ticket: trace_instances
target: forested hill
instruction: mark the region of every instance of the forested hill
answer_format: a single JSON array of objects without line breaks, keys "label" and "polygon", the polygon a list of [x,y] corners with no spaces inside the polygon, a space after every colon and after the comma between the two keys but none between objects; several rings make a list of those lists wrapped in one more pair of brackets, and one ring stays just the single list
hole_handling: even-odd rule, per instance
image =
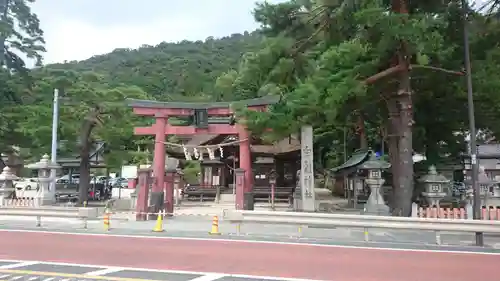
[{"label": "forested hill", "polygon": [[169,43],[163,42],[155,46],[144,45],[137,49],[117,49],[108,54],[95,56],[87,60],[48,65],[45,67],[78,71],[92,71],[106,76],[106,80],[111,87],[121,84],[140,86],[148,94],[162,100],[184,99],[191,100],[210,98],[217,78],[226,71],[237,68],[244,53],[255,50],[259,47],[262,38],[257,32],[251,33],[246,32],[243,34],[236,34],[218,39],[210,37],[203,41],[184,41],[177,43]]}]

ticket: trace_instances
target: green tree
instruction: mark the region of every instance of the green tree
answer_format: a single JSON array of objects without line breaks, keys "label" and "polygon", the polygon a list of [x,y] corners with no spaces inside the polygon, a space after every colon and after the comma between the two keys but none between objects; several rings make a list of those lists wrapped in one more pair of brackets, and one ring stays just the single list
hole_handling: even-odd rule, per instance
[{"label": "green tree", "polygon": [[18,120],[18,131],[28,139],[33,152],[41,153],[50,149],[51,127],[51,107],[52,103],[51,94],[54,88],[60,89],[61,101],[59,131],[59,139],[64,140],[69,152],[77,152],[81,160],[80,169],[80,202],[87,201],[90,179],[90,155],[94,141],[98,140],[106,142],[106,161],[109,167],[117,168],[129,161],[133,156],[131,152],[136,148],[135,139],[133,135],[133,126],[138,125],[140,120],[134,116],[124,101],[128,98],[145,99],[149,98],[139,87],[125,86],[110,87],[101,75],[91,72],[78,73],[69,71],[54,69],[45,69],[36,73],[34,89],[38,98],[30,103],[16,108],[15,116],[24,116]]},{"label": "green tree", "polygon": [[45,52],[44,44],[43,33],[39,25],[39,19],[31,10],[30,5],[36,0],[0,0],[0,67],[6,67],[21,72],[26,72],[26,66],[24,61],[19,55],[21,54],[30,59],[35,59],[37,65],[41,65],[42,61],[42,53]]},{"label": "green tree", "polygon": [[[37,64],[41,63],[41,54],[45,51],[44,47],[43,32],[39,26],[39,21],[36,15],[31,12],[30,5],[35,0],[0,0],[0,152],[11,153],[11,145],[17,145],[18,136],[14,131],[16,124],[9,111],[13,106],[21,104],[23,100],[29,93],[22,84],[29,85],[29,81],[27,75],[27,69],[24,61],[21,56],[36,60]],[[23,81],[13,73],[23,73]]]},{"label": "green tree", "polygon": [[[246,55],[238,71],[231,71],[219,78],[216,85],[221,96],[233,92],[233,98],[245,98],[269,94],[280,94],[283,102],[273,107],[269,113],[245,112],[248,123],[253,130],[260,132],[267,127],[273,128],[273,133],[283,135],[297,132],[302,124],[312,124],[316,129],[315,145],[323,158],[338,155],[338,144],[345,128],[358,133],[357,146],[378,145],[387,140],[393,173],[395,197],[394,214],[409,215],[413,184],[413,171],[412,156],[414,152],[426,153],[437,161],[439,155],[457,155],[465,147],[456,132],[464,131],[467,117],[463,101],[465,97],[462,76],[463,57],[460,6],[459,1],[425,1],[408,3],[401,1],[319,1],[290,1],[279,4],[261,3],[254,12],[268,38],[261,50]],[[474,77],[484,87],[478,103],[486,105],[494,99],[492,81],[485,85],[492,73],[481,72]],[[486,120],[494,120],[491,116],[498,116],[490,104],[482,124],[487,125]],[[481,49],[494,48],[494,43],[485,44],[483,39]],[[380,141],[381,130],[384,141]]]}]

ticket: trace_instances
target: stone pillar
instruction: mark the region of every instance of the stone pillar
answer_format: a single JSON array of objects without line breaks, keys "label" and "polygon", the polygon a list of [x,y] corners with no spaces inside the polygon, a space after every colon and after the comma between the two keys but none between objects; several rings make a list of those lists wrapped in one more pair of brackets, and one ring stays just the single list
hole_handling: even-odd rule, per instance
[{"label": "stone pillar", "polygon": [[149,186],[152,180],[150,174],[151,176],[151,169],[145,168],[147,169],[139,169],[137,173],[138,173],[138,182],[136,190],[137,195],[136,212],[136,221],[143,221],[147,220],[148,205],[149,191]]},{"label": "stone pillar", "polygon": [[167,214],[172,215],[174,211],[174,183],[177,172],[176,170],[167,170],[165,178],[165,193],[164,202],[165,210]]},{"label": "stone pillar", "polygon": [[316,211],[315,188],[314,178],[313,155],[313,130],[312,126],[303,126],[301,129],[301,163],[300,182],[302,202],[302,210],[305,211],[312,212]]},{"label": "stone pillar", "polygon": [[184,182],[183,173],[182,169],[178,168],[177,167],[174,181],[174,188],[175,186],[174,193],[174,200],[175,206],[180,206],[182,199],[181,194],[184,187]]},{"label": "stone pillar", "polygon": [[250,144],[251,140],[250,139],[250,135],[247,130],[243,125],[238,125],[238,134],[240,142],[239,145],[239,168],[244,170],[245,172],[244,174],[245,188],[244,192],[252,192],[253,188],[253,179],[252,164]]},{"label": "stone pillar", "polygon": [[167,117],[162,115],[156,115],[155,132],[156,132],[155,137],[154,155],[153,164],[153,172],[155,179],[153,186],[153,192],[161,192],[163,188],[164,183],[165,171],[165,162],[166,152],[164,143],[166,138],[166,131]]},{"label": "stone pillar", "polygon": [[238,168],[234,170],[235,176],[235,180],[236,178],[235,187],[236,191],[235,208],[237,210],[243,210],[244,203],[245,183],[245,173],[246,171],[240,168]]},{"label": "stone pillar", "polygon": [[13,181],[19,179],[16,175],[12,173],[11,169],[7,166],[5,167],[4,167],[2,172],[0,175],[0,207],[3,207],[5,203],[5,199],[9,198],[10,197],[15,197],[15,188],[13,182]]},{"label": "stone pillar", "polygon": [[365,213],[377,215],[389,215],[389,208],[386,204],[380,192],[380,189],[385,181],[383,178],[370,178],[370,177],[365,180],[365,182],[369,187],[371,192],[369,197],[365,205],[364,210],[365,208]]}]

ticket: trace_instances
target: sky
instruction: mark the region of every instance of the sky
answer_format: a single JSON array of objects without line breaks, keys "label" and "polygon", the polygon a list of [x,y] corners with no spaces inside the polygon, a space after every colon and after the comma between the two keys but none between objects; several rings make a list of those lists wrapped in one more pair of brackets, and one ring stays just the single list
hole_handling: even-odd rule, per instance
[{"label": "sky", "polygon": [[[45,63],[61,62],[75,60],[83,60],[93,56],[108,53],[117,48],[137,48],[144,44],[149,45],[156,45],[164,41],[169,42],[175,42],[185,40],[203,40],[210,36],[219,37],[256,29],[258,25],[254,20],[251,12],[255,6],[256,0],[109,0],[37,0],[32,7],[33,11],[39,16],[45,35],[47,52],[44,58]],[[285,0],[267,0],[272,3],[282,2]],[[486,0],[475,0],[477,4]]]},{"label": "sky", "polygon": [[45,34],[47,52],[44,57],[44,63],[50,63],[86,59],[96,55],[108,53],[117,48],[136,48],[144,44],[155,45],[164,41],[169,42],[175,42],[185,40],[203,40],[209,36],[220,37],[258,28],[258,24],[254,22],[251,12],[255,6],[255,0],[144,0],[69,0],[65,1],[49,0],[38,0],[33,4],[32,9],[39,17]]}]

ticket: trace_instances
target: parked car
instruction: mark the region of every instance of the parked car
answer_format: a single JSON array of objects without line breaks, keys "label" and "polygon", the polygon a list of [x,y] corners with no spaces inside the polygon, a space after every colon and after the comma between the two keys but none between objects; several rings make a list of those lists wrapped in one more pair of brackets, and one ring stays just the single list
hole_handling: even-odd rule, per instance
[{"label": "parked car", "polygon": [[93,176],[90,181],[91,184],[106,184],[106,182],[110,179],[106,176]]},{"label": "parked car", "polygon": [[56,182],[59,183],[70,183],[79,184],[80,175],[78,174],[71,174],[71,180],[69,174],[65,175],[64,175],[58,179],[57,180]]},{"label": "parked car", "polygon": [[21,178],[15,181],[14,180],[14,185],[17,190],[27,190],[36,189],[38,186],[38,180],[35,178]]},{"label": "parked car", "polygon": [[122,178],[116,178],[116,180],[114,180],[112,186],[115,187],[124,188],[128,188],[128,179]]}]

